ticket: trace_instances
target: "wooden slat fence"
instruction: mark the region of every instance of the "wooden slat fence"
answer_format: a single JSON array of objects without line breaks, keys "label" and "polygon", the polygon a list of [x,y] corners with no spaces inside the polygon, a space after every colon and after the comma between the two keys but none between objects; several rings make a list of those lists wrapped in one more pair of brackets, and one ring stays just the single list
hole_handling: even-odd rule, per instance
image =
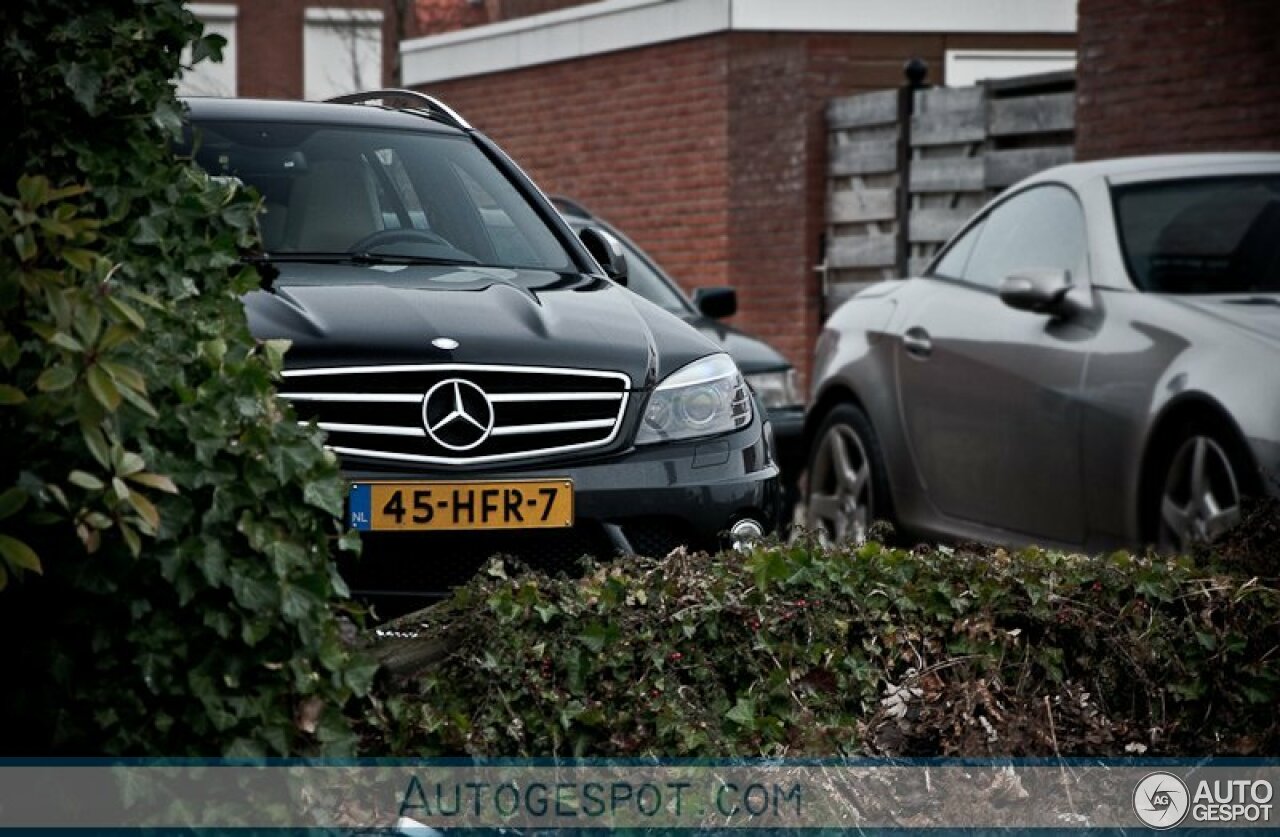
[{"label": "wooden slat fence", "polygon": [[[829,313],[853,292],[873,282],[902,275],[904,267],[917,274],[972,213],[1009,185],[1040,170],[1071,161],[1074,136],[1074,77],[1068,72],[983,83],[977,87],[924,89],[914,92],[909,132],[909,149],[901,143],[905,108],[896,89],[831,100],[826,113],[829,131],[827,241],[823,270],[825,311]],[[900,228],[898,188],[906,180],[910,205],[906,241]]]}]

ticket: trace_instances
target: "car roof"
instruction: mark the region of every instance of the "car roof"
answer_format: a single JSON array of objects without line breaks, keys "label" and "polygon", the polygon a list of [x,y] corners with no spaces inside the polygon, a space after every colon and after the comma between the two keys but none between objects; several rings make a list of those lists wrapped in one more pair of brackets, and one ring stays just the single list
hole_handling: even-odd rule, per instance
[{"label": "car roof", "polygon": [[1230,174],[1280,170],[1280,153],[1266,152],[1233,152],[1223,153],[1173,154],[1116,158],[1067,164],[1048,169],[1027,179],[1024,183],[1057,182],[1078,187],[1100,178],[1115,181],[1137,182],[1163,180],[1189,176],[1200,177],[1218,174]]},{"label": "car roof", "polygon": [[264,121],[415,130],[427,130],[440,133],[462,134],[460,130],[433,119],[424,111],[391,108],[366,104],[343,104],[320,102],[234,98],[187,97],[182,100],[188,107],[193,118],[200,121]]}]

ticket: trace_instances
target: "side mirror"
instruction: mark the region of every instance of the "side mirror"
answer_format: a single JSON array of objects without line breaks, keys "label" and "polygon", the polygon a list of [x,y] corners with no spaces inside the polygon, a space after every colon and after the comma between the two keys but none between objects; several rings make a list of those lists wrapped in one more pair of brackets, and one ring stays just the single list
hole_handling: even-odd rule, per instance
[{"label": "side mirror", "polygon": [[1058,269],[1026,269],[1010,274],[1002,283],[999,289],[999,296],[1006,305],[1015,309],[1061,317],[1069,316],[1077,312],[1078,307],[1070,296],[1072,288],[1069,271]]},{"label": "side mirror", "polygon": [[695,306],[704,316],[714,319],[728,318],[737,312],[736,290],[732,287],[720,286],[718,287],[704,287],[695,289],[693,293],[693,301]]},{"label": "side mirror", "polygon": [[587,250],[600,266],[608,277],[619,284],[626,286],[628,277],[628,269],[626,257],[621,244],[616,237],[597,227],[585,227],[578,235]]}]

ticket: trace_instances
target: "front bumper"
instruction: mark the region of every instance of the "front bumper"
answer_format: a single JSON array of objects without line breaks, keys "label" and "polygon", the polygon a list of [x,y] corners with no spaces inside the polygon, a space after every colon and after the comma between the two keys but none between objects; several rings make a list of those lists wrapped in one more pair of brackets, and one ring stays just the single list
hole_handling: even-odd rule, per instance
[{"label": "front bumper", "polygon": [[571,529],[411,533],[401,532],[364,532],[361,558],[344,562],[342,572],[353,592],[368,596],[438,596],[465,582],[495,554],[510,555],[534,568],[549,572],[578,573],[583,555],[606,559],[625,552],[661,557],[678,546],[710,550],[726,545],[725,533],[740,519],[754,518],[766,532],[776,529],[781,511],[780,472],[765,438],[764,426],[758,418],[742,430],[713,439],[633,448],[586,462],[474,472],[434,471],[372,472],[347,467],[345,474],[352,482],[433,480],[572,479],[576,521]]}]

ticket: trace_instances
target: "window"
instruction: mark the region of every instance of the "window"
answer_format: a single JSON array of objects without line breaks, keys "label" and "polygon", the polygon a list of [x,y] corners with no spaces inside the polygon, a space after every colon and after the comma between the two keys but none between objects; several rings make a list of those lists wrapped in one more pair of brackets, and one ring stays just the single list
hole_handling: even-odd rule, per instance
[{"label": "window", "polygon": [[382,217],[383,229],[410,229],[429,230],[430,226],[426,213],[414,189],[403,162],[394,148],[380,148],[375,153],[373,160],[369,161],[376,173],[377,187],[376,192]]},{"label": "window", "polygon": [[981,233],[985,221],[979,221],[954,243],[945,253],[932,270],[931,275],[951,279],[964,279],[966,268],[975,244]]},{"label": "window", "polygon": [[1114,192],[1119,237],[1130,275],[1139,289],[1167,293],[1239,293],[1280,291],[1280,174],[1160,182],[1117,187]]},{"label": "window", "polygon": [[999,205],[986,217],[964,269],[963,280],[996,290],[1011,273],[1029,268],[1065,269],[1073,278],[1081,275],[1086,265],[1086,244],[1083,213],[1073,194],[1066,187],[1048,185],[1030,188]]},{"label": "window", "polygon": [[[191,69],[183,72],[177,83],[177,93],[182,96],[209,96],[232,97],[237,95],[237,73],[236,34],[237,6],[232,4],[194,3],[186,7],[203,23],[205,35],[220,35],[227,41],[222,52],[222,62],[215,62],[207,59],[200,62]],[[192,56],[190,45],[184,47],[180,61],[183,67],[190,67]]]},{"label": "window", "polygon": [[[484,220],[493,248],[501,262],[508,264],[533,264],[537,258],[533,245],[506,208],[516,205],[527,206],[506,180],[489,183],[489,189],[482,185],[467,171],[457,168],[456,173]],[[499,184],[506,187],[505,200],[500,200],[490,192]]]},{"label": "window", "polygon": [[678,314],[685,314],[689,309],[688,302],[664,280],[641,253],[625,241],[620,240],[627,261],[628,271],[628,289],[660,307]]},{"label": "window", "polygon": [[560,270],[572,268],[571,257],[533,207],[468,137],[444,132],[383,130],[293,123],[249,122],[207,122],[196,126],[195,161],[210,174],[236,177],[262,194],[265,212],[260,219],[264,248],[274,255],[347,255],[355,253],[503,267]]},{"label": "window", "polygon": [[305,13],[304,34],[304,97],[309,100],[323,100],[344,94],[382,87],[383,12],[375,9],[323,8],[308,8]]}]

